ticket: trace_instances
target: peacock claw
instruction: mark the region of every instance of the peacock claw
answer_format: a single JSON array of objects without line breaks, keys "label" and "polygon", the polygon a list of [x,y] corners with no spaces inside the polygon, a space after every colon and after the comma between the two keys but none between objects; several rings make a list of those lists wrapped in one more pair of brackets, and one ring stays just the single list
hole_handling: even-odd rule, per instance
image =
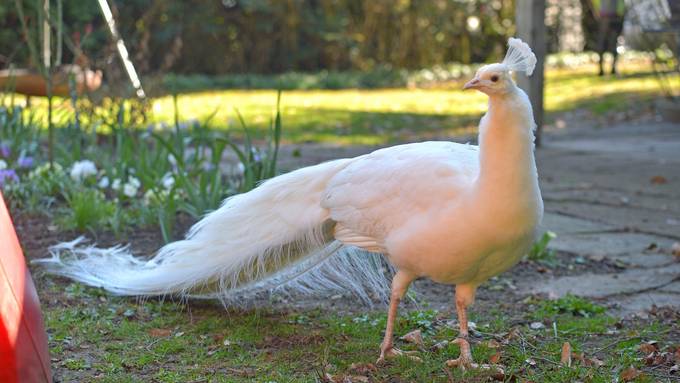
[{"label": "peacock claw", "polygon": [[460,347],[460,357],[446,361],[446,365],[449,367],[457,367],[464,371],[471,369],[476,369],[479,367],[478,364],[474,363],[470,350],[470,346],[468,341],[462,338],[457,338],[451,343],[457,343]]},{"label": "peacock claw", "polygon": [[418,362],[422,362],[422,359],[415,355],[419,352],[415,351],[405,351],[392,347],[382,350],[380,356],[376,362],[376,364],[380,364],[384,363],[388,359],[392,359],[396,357],[402,356],[406,356],[410,359]]}]

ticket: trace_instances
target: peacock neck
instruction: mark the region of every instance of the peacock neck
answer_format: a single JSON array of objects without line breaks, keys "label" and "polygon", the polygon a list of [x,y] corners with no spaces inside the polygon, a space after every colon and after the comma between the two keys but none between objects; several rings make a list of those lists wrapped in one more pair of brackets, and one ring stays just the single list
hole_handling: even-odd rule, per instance
[{"label": "peacock neck", "polygon": [[508,92],[489,96],[489,102],[488,111],[480,125],[479,139],[480,153],[480,173],[478,181],[478,186],[481,190],[497,196],[500,192],[519,193],[537,188],[537,173],[534,156],[534,137],[533,130],[535,125],[531,105],[525,93],[516,86]]}]

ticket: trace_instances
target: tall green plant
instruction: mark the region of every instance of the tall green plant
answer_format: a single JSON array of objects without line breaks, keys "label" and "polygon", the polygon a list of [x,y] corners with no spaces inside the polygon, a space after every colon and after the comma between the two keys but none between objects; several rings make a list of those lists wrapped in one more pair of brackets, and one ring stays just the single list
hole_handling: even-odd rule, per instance
[{"label": "tall green plant", "polygon": [[259,182],[274,177],[276,174],[279,148],[282,128],[280,108],[281,92],[280,89],[277,95],[276,113],[274,118],[271,122],[265,151],[259,150],[253,143],[251,134],[242,116],[238,110],[236,111],[244,136],[244,145],[242,149],[232,141],[227,141],[227,143],[234,151],[243,165],[243,179],[239,187],[238,191],[242,193],[251,190],[257,186]]}]

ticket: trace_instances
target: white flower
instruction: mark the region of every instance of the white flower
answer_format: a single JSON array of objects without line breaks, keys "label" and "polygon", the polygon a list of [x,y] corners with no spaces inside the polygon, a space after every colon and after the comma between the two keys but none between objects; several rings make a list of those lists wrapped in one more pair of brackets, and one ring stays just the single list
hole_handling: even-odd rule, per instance
[{"label": "white flower", "polygon": [[128,197],[133,197],[137,194],[138,190],[138,188],[134,186],[134,185],[130,183],[126,183],[123,188],[123,194],[127,196]]},{"label": "white flower", "polygon": [[97,174],[97,170],[95,165],[92,161],[88,160],[84,160],[82,161],[78,161],[74,163],[71,169],[70,175],[72,179],[78,181],[82,180],[86,178]]},{"label": "white flower", "polygon": [[111,185],[111,188],[114,190],[120,190],[121,184],[121,180],[119,179],[114,179]]},{"label": "white flower", "polygon": [[51,173],[62,174],[63,172],[63,167],[58,163],[53,163],[51,167],[49,163],[45,163],[32,170],[29,174],[29,179],[33,179],[37,177],[42,177],[46,175],[51,172]]},{"label": "white flower", "polygon": [[109,179],[107,176],[103,176],[98,183],[98,187],[104,189],[108,187],[110,183]]},{"label": "white flower", "polygon": [[237,174],[241,175],[244,174],[245,168],[244,164],[240,162],[237,165]]},{"label": "white flower", "polygon": [[163,177],[161,181],[162,184],[165,189],[170,189],[174,186],[175,182],[174,176],[170,173],[166,173]]},{"label": "white flower", "polygon": [[128,179],[128,183],[132,185],[136,188],[138,189],[141,185],[141,183],[138,178],[134,177],[129,177]]},{"label": "white flower", "polygon": [[155,191],[154,193],[153,189],[149,189],[144,195],[143,198],[146,205],[150,204],[152,200],[154,200],[156,196]]},{"label": "white flower", "polygon": [[0,160],[0,170],[6,169],[7,168],[7,164],[4,160]]}]

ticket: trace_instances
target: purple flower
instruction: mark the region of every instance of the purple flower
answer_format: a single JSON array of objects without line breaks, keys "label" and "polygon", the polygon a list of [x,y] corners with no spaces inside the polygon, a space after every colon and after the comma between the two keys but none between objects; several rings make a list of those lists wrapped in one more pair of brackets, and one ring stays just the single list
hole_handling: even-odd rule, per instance
[{"label": "purple flower", "polygon": [[29,157],[25,157],[21,156],[17,161],[17,165],[21,168],[32,168],[34,165],[34,161],[33,157],[27,156]]},{"label": "purple flower", "polygon": [[8,159],[11,154],[11,149],[8,143],[0,143],[0,156]]},{"label": "purple flower", "polygon": [[20,181],[14,169],[4,169],[0,171],[0,187],[4,186],[7,183],[11,181],[16,182]]}]

